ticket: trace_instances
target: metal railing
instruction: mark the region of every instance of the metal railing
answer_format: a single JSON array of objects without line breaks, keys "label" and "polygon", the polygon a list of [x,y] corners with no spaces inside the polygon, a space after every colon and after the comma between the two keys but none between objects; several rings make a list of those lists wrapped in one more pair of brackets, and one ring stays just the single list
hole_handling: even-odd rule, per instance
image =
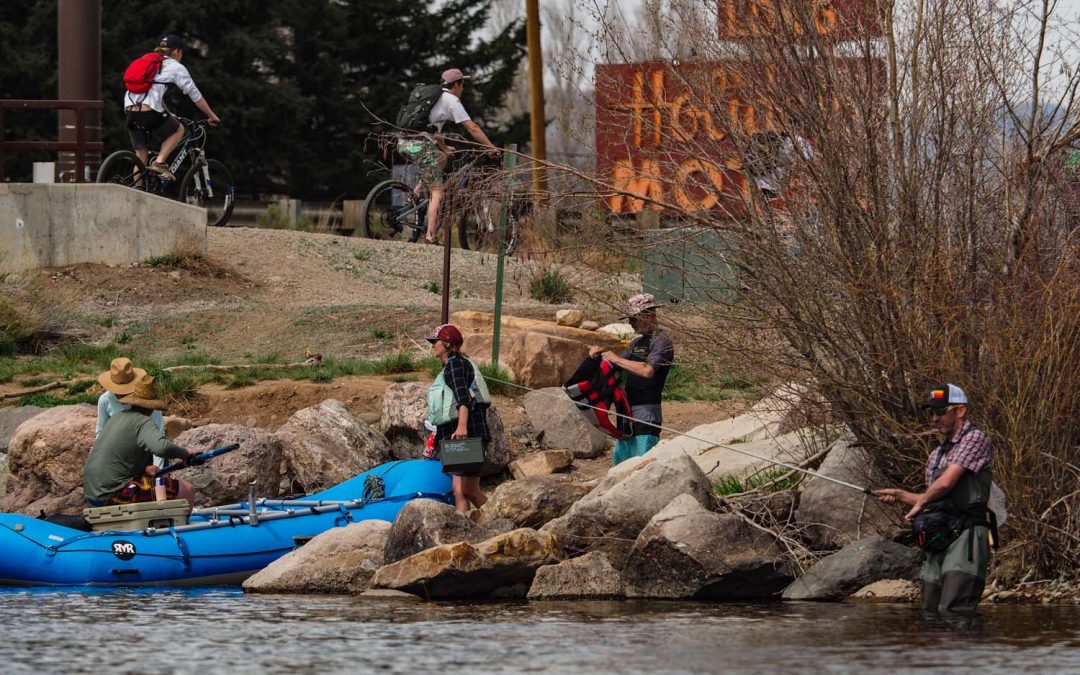
[{"label": "metal railing", "polygon": [[[4,169],[4,153],[13,152],[38,151],[51,152],[75,152],[75,183],[85,175],[86,153],[91,152],[103,152],[104,144],[100,141],[87,141],[87,111],[102,111],[104,102],[97,100],[34,100],[0,99],[0,182],[6,180]],[[5,139],[5,113],[7,109],[16,110],[73,110],[75,114],[75,125],[76,141],[10,141]]]}]

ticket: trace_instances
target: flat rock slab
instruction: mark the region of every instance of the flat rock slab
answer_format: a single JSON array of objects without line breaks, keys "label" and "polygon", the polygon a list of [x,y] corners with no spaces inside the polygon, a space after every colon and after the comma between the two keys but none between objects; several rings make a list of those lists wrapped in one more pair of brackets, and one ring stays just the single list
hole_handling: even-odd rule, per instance
[{"label": "flat rock slab", "polygon": [[380,568],[375,575],[372,586],[403,591],[431,599],[470,599],[488,597],[503,589],[515,589],[511,594],[504,593],[500,597],[524,596],[538,568],[561,561],[562,553],[553,535],[526,528],[522,528],[487,540],[475,545],[463,542],[434,547]]},{"label": "flat rock slab", "polygon": [[573,462],[573,455],[570,450],[561,449],[543,451],[528,455],[512,462],[509,467],[514,478],[519,480],[531,476],[544,476],[569,470]]}]

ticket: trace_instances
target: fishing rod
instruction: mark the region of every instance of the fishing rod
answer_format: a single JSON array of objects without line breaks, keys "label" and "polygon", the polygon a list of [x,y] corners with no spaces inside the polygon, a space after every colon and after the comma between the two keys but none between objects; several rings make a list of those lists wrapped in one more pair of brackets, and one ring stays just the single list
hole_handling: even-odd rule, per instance
[{"label": "fishing rod", "polygon": [[[835,478],[785,462],[764,457],[746,450],[719,443],[682,431],[650,422],[644,422],[654,427],[681,436],[707,444],[711,447],[721,448],[771,464],[776,465],[849,488],[871,496],[878,496],[874,490]],[[559,395],[539,389],[535,389],[516,383],[498,379],[487,375],[483,375],[485,380],[492,381],[554,398],[563,399]],[[571,401],[579,408],[589,408],[605,414],[613,414],[617,417],[625,419],[631,422],[639,421],[632,417],[612,410],[607,410],[583,402]]]}]

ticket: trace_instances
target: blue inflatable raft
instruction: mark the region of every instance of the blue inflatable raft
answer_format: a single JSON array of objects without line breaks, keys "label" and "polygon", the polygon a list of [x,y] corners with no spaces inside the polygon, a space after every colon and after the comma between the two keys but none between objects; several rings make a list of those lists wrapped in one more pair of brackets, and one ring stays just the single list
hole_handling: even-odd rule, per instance
[{"label": "blue inflatable raft", "polygon": [[296,542],[334,528],[369,519],[392,521],[407,502],[421,497],[448,502],[452,496],[451,479],[443,473],[440,461],[410,460],[387,463],[327,490],[295,500],[259,500],[193,510],[187,525],[126,531],[85,532],[20,514],[0,513],[0,585],[226,585],[238,583],[296,547]]}]

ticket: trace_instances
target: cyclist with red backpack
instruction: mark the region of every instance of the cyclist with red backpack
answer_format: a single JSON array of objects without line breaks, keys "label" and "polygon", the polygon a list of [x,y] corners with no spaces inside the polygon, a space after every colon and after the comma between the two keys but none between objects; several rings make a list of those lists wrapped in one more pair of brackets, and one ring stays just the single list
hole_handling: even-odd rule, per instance
[{"label": "cyclist with red backpack", "polygon": [[408,160],[417,164],[420,169],[420,178],[430,191],[430,198],[427,209],[427,230],[425,238],[428,243],[436,244],[437,214],[444,191],[442,171],[453,148],[444,143],[443,128],[446,123],[461,124],[477,143],[485,146],[495,155],[500,151],[488,138],[484,132],[470,117],[460,100],[466,80],[471,78],[455,67],[442,72],[440,85],[419,85],[411,92],[409,101],[398,114],[397,127],[417,133],[403,135],[398,141],[397,150]]},{"label": "cyclist with red backpack", "polygon": [[186,45],[183,39],[175,35],[164,35],[155,50],[133,61],[124,72],[125,95],[124,104],[126,123],[136,155],[146,164],[148,159],[148,142],[151,135],[162,141],[159,153],[149,169],[165,178],[176,180],[166,161],[183,137],[185,129],[166,108],[164,98],[168,85],[175,85],[205,114],[211,125],[217,125],[220,121],[193,81],[188,70],[181,63]]}]

